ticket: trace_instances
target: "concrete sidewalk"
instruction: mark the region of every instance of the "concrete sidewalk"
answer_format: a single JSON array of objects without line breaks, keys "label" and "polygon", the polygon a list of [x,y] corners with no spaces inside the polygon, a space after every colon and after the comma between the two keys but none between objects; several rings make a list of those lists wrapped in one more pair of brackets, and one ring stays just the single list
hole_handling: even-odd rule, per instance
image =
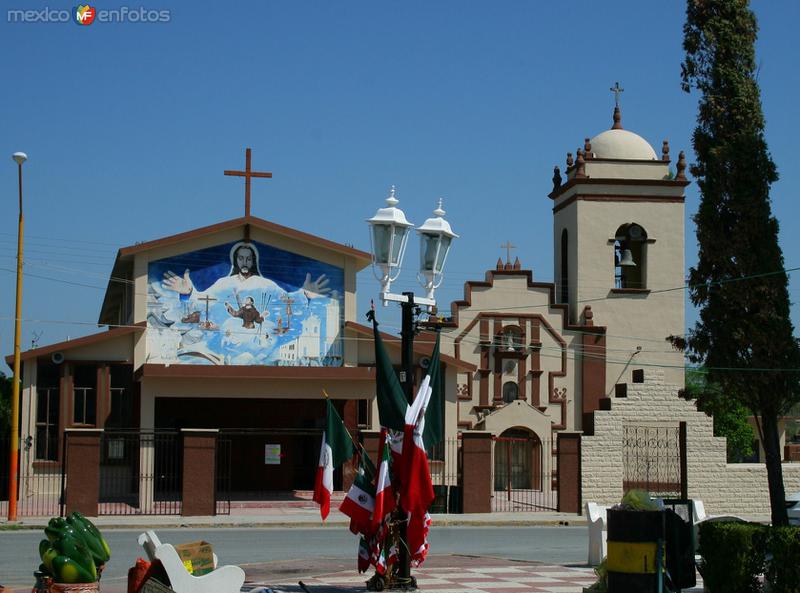
[{"label": "concrete sidewalk", "polygon": [[[232,509],[235,514],[197,517],[184,517],[177,515],[120,515],[92,517],[92,521],[102,529],[202,527],[253,527],[270,528],[293,527],[339,527],[349,525],[349,518],[333,508],[323,525],[317,507],[258,508]],[[437,514],[432,516],[435,524],[442,526],[518,526],[585,525],[585,519],[581,515],[552,512],[506,512],[502,513],[463,514]],[[50,517],[23,517],[16,521],[0,520],[0,530],[9,528],[26,529],[38,529],[45,526]]]}]

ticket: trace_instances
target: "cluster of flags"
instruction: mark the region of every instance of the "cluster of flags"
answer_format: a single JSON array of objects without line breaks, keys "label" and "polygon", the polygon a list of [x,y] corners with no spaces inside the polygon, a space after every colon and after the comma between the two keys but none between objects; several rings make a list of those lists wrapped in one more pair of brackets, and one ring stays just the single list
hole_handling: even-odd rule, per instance
[{"label": "cluster of flags", "polygon": [[[356,458],[358,470],[339,511],[350,517],[350,531],[359,535],[358,568],[362,573],[373,565],[379,574],[386,574],[398,558],[398,545],[407,545],[410,558],[417,566],[424,561],[429,548],[427,538],[431,522],[428,510],[435,497],[426,452],[443,439],[443,396],[441,385],[438,334],[428,370],[411,404],[407,401],[373,318],[376,367],[377,399],[381,429],[377,469],[361,446],[355,444],[330,400],[327,401],[327,417],[315,483],[314,500],[319,504],[323,522],[329,514],[334,470],[349,459]],[[399,521],[406,523],[406,542],[400,542],[397,536],[398,522],[390,519],[398,507],[404,512]]]}]

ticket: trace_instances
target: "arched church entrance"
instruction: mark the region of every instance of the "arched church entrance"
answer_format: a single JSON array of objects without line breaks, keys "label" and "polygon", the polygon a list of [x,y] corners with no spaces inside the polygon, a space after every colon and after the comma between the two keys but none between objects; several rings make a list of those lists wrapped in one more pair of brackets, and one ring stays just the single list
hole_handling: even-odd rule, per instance
[{"label": "arched church entrance", "polygon": [[550,441],[544,442],[535,432],[523,427],[514,427],[506,430],[494,438],[493,459],[493,510],[497,512],[520,511],[555,510],[557,505],[556,491],[552,488],[553,462]]}]

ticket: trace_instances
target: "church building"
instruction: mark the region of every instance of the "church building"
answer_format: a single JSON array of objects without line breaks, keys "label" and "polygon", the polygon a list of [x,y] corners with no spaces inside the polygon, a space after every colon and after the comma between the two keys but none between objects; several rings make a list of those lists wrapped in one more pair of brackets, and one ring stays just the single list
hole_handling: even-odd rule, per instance
[{"label": "church building", "polygon": [[[644,138],[623,128],[619,106],[615,107],[612,128],[584,140],[583,146],[567,156],[564,177],[556,166],[550,195],[532,207],[553,209],[553,282],[539,281],[519,258],[500,260],[479,280],[465,282],[463,299],[444,305],[432,320],[441,330],[446,447],[430,453],[443,497],[471,489],[463,510],[581,510],[581,501],[616,502],[628,487],[647,487],[656,493],[702,497],[711,512],[753,511],[765,498],[764,466],[733,467],[725,461],[725,441],[712,436],[711,420],[677,395],[684,383],[683,355],[671,349],[666,337],[684,333],[684,198],[686,161],[681,151],[673,170],[668,141],[663,142],[660,156]],[[23,352],[20,502],[60,498],[65,467],[65,432],[99,431],[100,512],[148,512],[178,495],[179,485],[162,483],[165,475],[180,476],[187,460],[158,438],[188,430],[218,431],[215,492],[224,486],[232,500],[311,490],[325,411],[323,394],[331,398],[353,436],[373,441],[378,425],[372,328],[361,324],[356,305],[356,274],[371,264],[371,254],[250,215],[250,178],[271,176],[251,171],[248,148],[246,171],[225,172],[246,177],[245,216],[119,249],[97,321],[107,331]],[[434,340],[424,331],[415,342],[415,368],[421,377]],[[800,463],[785,470],[787,488],[800,491]],[[400,362],[400,339],[383,337],[395,364]],[[348,476],[339,472],[335,486],[347,484]]]}]

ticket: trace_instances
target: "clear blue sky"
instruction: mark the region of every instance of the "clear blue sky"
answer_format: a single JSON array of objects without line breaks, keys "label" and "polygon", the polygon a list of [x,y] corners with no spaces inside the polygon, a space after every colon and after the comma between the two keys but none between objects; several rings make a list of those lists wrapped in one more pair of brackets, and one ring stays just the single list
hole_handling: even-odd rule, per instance
[{"label": "clear blue sky", "polygon": [[[254,168],[274,172],[274,180],[254,180],[253,214],[275,222],[369,250],[366,220],[381,204],[392,183],[410,220],[421,225],[441,195],[454,230],[463,236],[452,250],[440,304],[460,297],[464,280],[481,278],[503,252],[498,245],[509,239],[519,248],[514,252],[539,280],[552,281],[551,175],[554,163],[563,166],[565,153],[610,126],[613,98],[608,89],[616,81],[622,82],[623,125],[647,138],[656,149],[668,137],[674,157],[682,148],[693,161],[690,141],[698,98],[681,92],[679,82],[684,4],[680,2],[605,1],[539,2],[412,1],[261,1],[228,3],[131,3],[127,6],[172,10],[167,24],[8,24],[6,8],[70,8],[46,2],[6,2],[0,15],[3,85],[0,95],[0,195],[4,195],[0,233],[0,343],[3,354],[12,352],[17,208],[14,151],[25,150],[26,250],[22,344],[26,349],[37,332],[43,345],[92,332],[117,248],[242,215],[242,180],[222,176],[222,170],[243,167],[245,146],[252,146]],[[760,25],[758,56],[769,147],[782,177],[771,193],[787,267],[800,266],[800,240],[795,225],[798,213],[798,123],[796,99],[800,81],[795,38],[800,6],[796,1],[754,1]],[[699,199],[695,185],[687,188],[686,266],[696,260],[696,245],[691,217]],[[368,269],[359,278],[360,314],[378,288]],[[415,244],[397,289],[414,289]],[[800,273],[791,276],[791,299],[800,297]],[[398,322],[392,307],[381,313],[388,327]],[[800,323],[800,309],[792,307],[794,324]],[[116,2],[95,5],[99,9],[122,6]],[[500,210],[508,221],[495,227]]]}]

